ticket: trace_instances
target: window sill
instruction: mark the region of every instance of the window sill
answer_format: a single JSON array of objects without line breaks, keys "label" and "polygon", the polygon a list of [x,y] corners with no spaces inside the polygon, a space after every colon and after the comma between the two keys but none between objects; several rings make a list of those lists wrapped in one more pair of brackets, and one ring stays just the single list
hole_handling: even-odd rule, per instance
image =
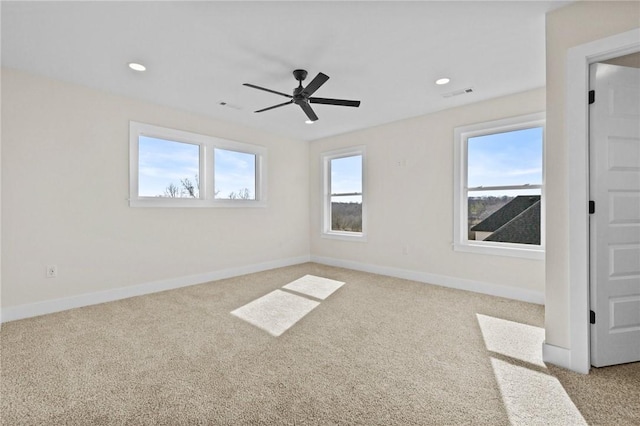
[{"label": "window sill", "polygon": [[525,245],[515,245],[507,247],[501,244],[499,245],[491,245],[487,243],[456,243],[453,247],[455,251],[489,255],[493,255],[538,260],[545,260],[545,250],[540,246],[528,247]]},{"label": "window sill", "polygon": [[211,200],[199,199],[177,198],[162,198],[151,197],[147,198],[129,199],[129,207],[156,208],[263,208],[267,207],[266,201],[229,200]]},{"label": "window sill", "polygon": [[330,232],[323,232],[321,235],[322,238],[340,240],[358,242],[366,242],[366,237],[363,233],[347,232],[342,232],[332,231]]}]

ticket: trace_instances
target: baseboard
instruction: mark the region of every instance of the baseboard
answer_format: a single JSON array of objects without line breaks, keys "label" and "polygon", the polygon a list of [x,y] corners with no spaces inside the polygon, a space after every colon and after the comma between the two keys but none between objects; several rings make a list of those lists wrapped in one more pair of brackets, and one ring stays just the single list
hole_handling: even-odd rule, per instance
[{"label": "baseboard", "polygon": [[572,370],[571,355],[571,350],[564,348],[548,344],[543,341],[542,348],[543,361],[557,366]]},{"label": "baseboard", "polygon": [[544,303],[544,293],[542,292],[500,285],[478,281],[416,271],[378,265],[368,264],[334,258],[317,256],[311,255],[311,261],[322,264],[340,267],[416,281],[436,285],[506,298],[543,305]]},{"label": "baseboard", "polygon": [[238,267],[170,279],[151,282],[125,287],[34,303],[2,308],[1,317],[1,323],[48,314],[81,307],[87,306],[174,289],[257,272],[309,262],[310,256],[300,256]]},{"label": "baseboard", "polygon": [[[1,323],[27,318],[138,296],[189,286],[222,279],[294,265],[311,261],[322,264],[384,275],[452,288],[464,290],[539,304],[544,304],[544,293],[471,280],[384,266],[368,264],[333,258],[317,256],[300,256],[221,270],[205,273],[145,283],[131,286],[23,305],[2,308]],[[565,366],[553,361],[548,361],[554,364]]]}]

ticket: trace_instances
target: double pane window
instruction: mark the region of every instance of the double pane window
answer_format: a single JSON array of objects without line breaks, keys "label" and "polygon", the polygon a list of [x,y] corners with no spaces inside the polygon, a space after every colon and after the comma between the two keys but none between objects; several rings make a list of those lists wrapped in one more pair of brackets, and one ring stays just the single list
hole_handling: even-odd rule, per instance
[{"label": "double pane window", "polygon": [[130,205],[137,207],[203,207],[226,206],[265,206],[266,182],[264,174],[266,158],[266,149],[262,147],[171,129],[140,123],[130,122]]},{"label": "double pane window", "polygon": [[467,139],[467,198],[468,202],[467,221],[469,239],[521,244],[540,245],[540,210],[542,183],[542,147],[543,127],[533,128],[481,135]]},{"label": "double pane window", "polygon": [[363,240],[366,223],[364,185],[364,175],[363,171],[364,157],[364,147],[358,147],[322,153],[324,191],[323,200],[323,224],[322,235],[326,237],[350,239],[354,238]]},{"label": "double pane window", "polygon": [[543,249],[544,225],[543,149],[544,145],[544,114],[533,114],[491,122],[455,128],[455,188],[454,209],[455,213],[454,230],[454,246],[457,250],[536,258],[542,258]]}]

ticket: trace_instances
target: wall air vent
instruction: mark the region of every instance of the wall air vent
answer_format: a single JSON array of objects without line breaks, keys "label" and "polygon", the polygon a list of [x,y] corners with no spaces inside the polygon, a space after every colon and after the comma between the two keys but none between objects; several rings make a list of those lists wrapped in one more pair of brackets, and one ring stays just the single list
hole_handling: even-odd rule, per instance
[{"label": "wall air vent", "polygon": [[464,88],[466,89],[462,89],[446,93],[442,95],[444,98],[448,98],[460,95],[469,94],[473,92],[473,89],[471,88]]}]

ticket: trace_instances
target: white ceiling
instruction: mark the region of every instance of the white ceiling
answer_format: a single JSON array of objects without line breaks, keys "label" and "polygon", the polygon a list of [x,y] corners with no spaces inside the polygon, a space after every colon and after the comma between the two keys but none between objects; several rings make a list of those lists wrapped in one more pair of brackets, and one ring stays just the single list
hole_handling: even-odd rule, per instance
[{"label": "white ceiling", "polygon": [[[569,2],[545,1],[365,2],[300,1],[294,2],[163,2],[2,2],[1,65],[201,114],[301,140],[313,140],[543,86],[545,82],[545,13]],[[242,86],[251,83],[289,94],[297,84],[291,73],[296,67],[310,71],[306,84],[320,71],[331,77],[313,96],[362,100],[360,108],[312,105],[320,120],[311,125],[304,124],[306,117],[298,106],[292,105],[257,114],[252,111],[287,101],[283,97]],[[472,86],[473,93],[445,99],[442,94]],[[147,65],[147,72],[137,73],[126,66],[131,60]],[[436,87],[434,80],[447,76],[452,83]],[[235,107],[220,106],[223,101]]]}]

